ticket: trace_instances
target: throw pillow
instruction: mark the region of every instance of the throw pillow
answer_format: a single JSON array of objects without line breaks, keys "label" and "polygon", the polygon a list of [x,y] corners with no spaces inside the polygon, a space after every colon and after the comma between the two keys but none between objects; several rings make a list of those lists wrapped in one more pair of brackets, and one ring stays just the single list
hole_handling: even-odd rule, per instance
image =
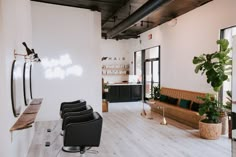
[{"label": "throw pillow", "polygon": [[199,108],[199,105],[201,104],[194,102],[193,101],[191,108],[192,111],[194,111],[198,112]]},{"label": "throw pillow", "polygon": [[159,101],[160,100],[162,102],[166,102],[168,98],[168,96],[164,95],[160,95]]},{"label": "throw pillow", "polygon": [[179,106],[183,108],[190,109],[190,107],[191,101],[189,100],[181,99],[180,102]]},{"label": "throw pillow", "polygon": [[168,97],[167,103],[174,105],[177,105],[178,99],[179,98]]}]

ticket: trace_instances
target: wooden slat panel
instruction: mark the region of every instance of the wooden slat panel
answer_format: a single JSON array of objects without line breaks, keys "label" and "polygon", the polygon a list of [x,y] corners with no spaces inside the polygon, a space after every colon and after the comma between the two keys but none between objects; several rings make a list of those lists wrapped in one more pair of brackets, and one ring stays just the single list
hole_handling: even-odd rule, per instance
[{"label": "wooden slat panel", "polygon": [[161,89],[161,94],[169,96],[176,98],[178,98],[179,99],[178,104],[179,104],[180,99],[184,99],[193,101],[198,103],[202,103],[203,102],[199,99],[197,98],[200,97],[205,97],[206,95],[206,93],[203,93],[191,91],[176,89],[169,88],[163,87]]}]

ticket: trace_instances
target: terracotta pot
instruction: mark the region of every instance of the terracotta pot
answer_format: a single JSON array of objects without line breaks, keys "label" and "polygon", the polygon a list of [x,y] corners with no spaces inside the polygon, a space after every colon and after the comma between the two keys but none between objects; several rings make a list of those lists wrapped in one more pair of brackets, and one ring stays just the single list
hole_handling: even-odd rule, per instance
[{"label": "terracotta pot", "polygon": [[205,138],[203,139],[208,139],[212,140],[217,139],[220,137],[222,129],[222,123],[206,123],[199,121],[199,127],[200,137]]}]

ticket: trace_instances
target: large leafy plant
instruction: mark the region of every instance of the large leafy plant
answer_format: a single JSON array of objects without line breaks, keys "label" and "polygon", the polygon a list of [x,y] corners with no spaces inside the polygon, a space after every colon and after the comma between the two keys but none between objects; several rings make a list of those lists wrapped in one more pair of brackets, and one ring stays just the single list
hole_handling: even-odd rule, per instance
[{"label": "large leafy plant", "polygon": [[[209,83],[212,87],[214,91],[218,92],[221,88],[223,84],[223,82],[227,80],[228,79],[228,75],[230,75],[232,70],[232,58],[228,56],[232,48],[227,47],[229,46],[229,42],[225,39],[220,39],[222,40],[217,40],[217,44],[219,45],[219,51],[209,54],[203,54],[198,57],[195,56],[193,59],[193,64],[196,64],[195,71],[197,73],[201,71],[202,76],[204,73],[207,77],[207,83]],[[220,117],[220,113],[225,109],[225,106],[221,103],[219,103],[217,99],[211,98],[213,97],[208,94],[204,98],[200,98],[203,102],[204,103],[200,105],[199,112],[200,115],[205,115],[206,119],[202,120],[203,122],[212,123],[216,123],[220,122],[219,117]]]},{"label": "large leafy plant", "polygon": [[229,44],[228,40],[224,39],[220,39],[222,40],[217,40],[217,43],[220,47],[219,51],[209,54],[203,54],[198,57],[195,56],[193,59],[193,64],[196,64],[195,72],[198,73],[200,70],[202,75],[205,74],[206,74],[207,78],[207,83],[211,84],[212,88],[213,86],[214,91],[218,92],[222,86],[224,81],[225,81],[228,79],[228,75],[229,75],[232,69],[232,58],[228,55],[232,49],[233,48],[228,48]]}]

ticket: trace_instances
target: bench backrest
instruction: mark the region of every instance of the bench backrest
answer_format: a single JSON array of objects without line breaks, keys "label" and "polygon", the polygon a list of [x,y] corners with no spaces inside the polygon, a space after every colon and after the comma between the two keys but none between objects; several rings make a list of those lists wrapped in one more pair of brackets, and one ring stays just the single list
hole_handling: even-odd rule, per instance
[{"label": "bench backrest", "polygon": [[177,89],[162,87],[160,92],[161,94],[169,96],[174,98],[178,98],[178,104],[177,102],[178,106],[180,102],[180,99],[190,100],[192,101],[190,105],[191,107],[192,103],[192,102],[201,103],[203,102],[196,97],[205,97],[206,93],[203,93],[191,91]]}]

